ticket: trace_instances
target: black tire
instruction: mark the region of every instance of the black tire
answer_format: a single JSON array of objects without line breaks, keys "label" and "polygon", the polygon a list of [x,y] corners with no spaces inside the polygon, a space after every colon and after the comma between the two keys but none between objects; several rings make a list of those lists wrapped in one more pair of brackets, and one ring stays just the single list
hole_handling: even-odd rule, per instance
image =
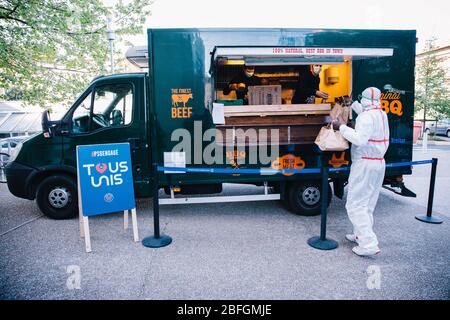
[{"label": "black tire", "polygon": [[36,200],[39,208],[43,214],[50,218],[59,220],[64,219],[68,219],[76,217],[78,213],[78,203],[76,182],[73,178],[63,175],[53,175],[42,180],[37,189],[36,196]]},{"label": "black tire", "polygon": [[447,130],[446,135],[449,139],[450,137],[450,130]]},{"label": "black tire", "polygon": [[[305,216],[315,216],[320,214],[321,204],[321,181],[319,180],[308,181],[298,181],[291,183],[287,187],[286,198],[288,210],[298,215]],[[328,183],[328,199],[327,206],[331,204],[332,192],[330,185]]]}]

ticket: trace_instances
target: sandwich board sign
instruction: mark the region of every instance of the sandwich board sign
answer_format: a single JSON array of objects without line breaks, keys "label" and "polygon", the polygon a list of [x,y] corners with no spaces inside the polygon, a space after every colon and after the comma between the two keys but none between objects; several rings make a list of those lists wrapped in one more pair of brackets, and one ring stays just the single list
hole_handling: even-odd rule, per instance
[{"label": "sandwich board sign", "polygon": [[131,209],[133,228],[134,240],[138,241],[136,212],[133,183],[132,168],[129,143],[115,143],[113,144],[78,145],[76,150],[77,156],[77,167],[78,199],[80,218],[80,235],[85,238],[86,252],[91,252],[89,225],[88,217],[110,213],[124,211],[124,229],[128,228],[128,213]]}]

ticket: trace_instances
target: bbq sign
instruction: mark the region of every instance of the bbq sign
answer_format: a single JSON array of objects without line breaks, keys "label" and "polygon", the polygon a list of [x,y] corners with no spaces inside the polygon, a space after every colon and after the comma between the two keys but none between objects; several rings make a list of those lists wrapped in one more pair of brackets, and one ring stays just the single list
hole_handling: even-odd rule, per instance
[{"label": "bbq sign", "polygon": [[133,178],[131,169],[130,148],[129,143],[120,143],[117,144],[83,145],[77,146],[77,162],[78,184],[78,191],[82,212],[84,216],[91,216],[127,210],[135,208],[135,203],[133,185]]}]

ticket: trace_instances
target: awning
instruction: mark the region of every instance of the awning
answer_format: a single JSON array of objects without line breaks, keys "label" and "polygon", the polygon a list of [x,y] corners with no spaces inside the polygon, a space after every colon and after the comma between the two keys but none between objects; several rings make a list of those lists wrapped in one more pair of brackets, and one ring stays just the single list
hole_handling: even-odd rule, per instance
[{"label": "awning", "polygon": [[266,65],[280,65],[284,64],[297,65],[322,64],[338,64],[346,61],[393,56],[393,48],[347,48],[325,47],[216,47],[214,51],[214,60],[219,63],[226,64]]}]

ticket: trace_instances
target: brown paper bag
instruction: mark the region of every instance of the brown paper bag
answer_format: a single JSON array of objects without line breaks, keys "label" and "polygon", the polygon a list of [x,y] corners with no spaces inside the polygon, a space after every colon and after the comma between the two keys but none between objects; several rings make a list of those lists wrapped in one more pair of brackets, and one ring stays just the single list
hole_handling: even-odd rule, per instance
[{"label": "brown paper bag", "polygon": [[342,110],[341,116],[342,118],[345,122],[345,123],[349,123],[348,122],[350,116],[351,110],[350,112],[350,107],[346,106],[344,106],[343,105]]},{"label": "brown paper bag", "polygon": [[330,112],[330,116],[332,119],[333,120],[337,120],[339,116],[340,117],[341,117],[344,122],[347,123],[349,118],[350,113],[350,109],[348,106],[344,106],[338,103],[336,103]]},{"label": "brown paper bag", "polygon": [[322,127],[315,141],[315,144],[318,145],[319,149],[323,151],[343,151],[349,148],[348,141],[343,137],[339,131],[336,131],[329,125],[326,126]]}]

